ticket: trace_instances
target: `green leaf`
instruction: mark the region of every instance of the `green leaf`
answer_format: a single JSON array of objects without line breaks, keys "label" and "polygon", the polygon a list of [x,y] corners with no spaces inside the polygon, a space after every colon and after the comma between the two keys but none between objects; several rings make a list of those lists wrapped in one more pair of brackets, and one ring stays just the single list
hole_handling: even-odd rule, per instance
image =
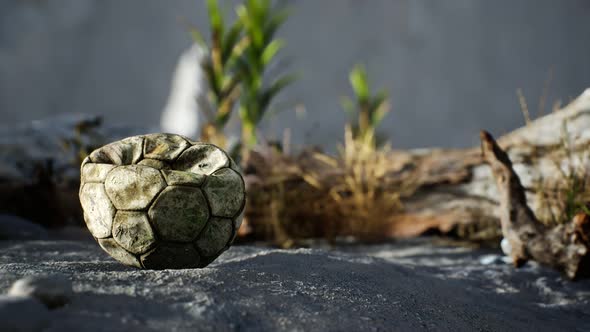
[{"label": "green leaf", "polygon": [[245,82],[248,82],[249,78],[251,75],[251,66],[250,66],[247,58],[245,57],[237,57],[236,60],[235,67],[237,71]]},{"label": "green leaf", "polygon": [[263,40],[262,31],[260,30],[259,23],[255,15],[256,9],[255,10],[256,5],[250,4],[253,2],[248,0],[247,5],[241,5],[236,8],[236,12],[238,17],[245,28],[245,31],[254,47],[261,48]]},{"label": "green leaf", "polygon": [[193,40],[201,47],[207,50],[208,50],[208,46],[201,32],[195,27],[191,27],[189,30],[190,33]]},{"label": "green leaf", "polygon": [[240,82],[239,78],[236,74],[232,76],[225,76],[224,79],[222,86],[222,92],[221,97],[225,98],[231,95],[238,86]]},{"label": "green leaf", "polygon": [[371,125],[376,128],[381,122],[385,116],[389,111],[389,104],[387,100],[388,97],[386,91],[381,91],[373,98],[372,98],[370,110]]},{"label": "green leaf", "polygon": [[227,63],[229,58],[233,55],[237,44],[239,43],[239,38],[243,31],[243,26],[238,19],[230,28],[223,41],[222,46],[222,62]]},{"label": "green leaf", "polygon": [[389,112],[389,106],[387,102],[383,102],[385,103],[380,104],[378,108],[374,110],[370,116],[371,126],[375,128],[381,123],[383,119]]},{"label": "green leaf", "polygon": [[372,96],[365,67],[357,63],[349,73],[349,80],[356,98],[356,103],[349,98],[342,98],[341,103],[344,110],[353,120],[353,136],[355,139],[366,140],[366,144],[374,144],[378,126],[390,110],[390,105],[388,99],[388,95],[386,91],[379,91],[376,95]]},{"label": "green leaf", "polygon": [[366,71],[363,65],[356,65],[350,73],[349,78],[351,85],[356,96],[360,103],[366,103],[369,99],[370,95],[369,88]]},{"label": "green leaf", "polygon": [[266,17],[269,12],[271,8],[271,4],[269,0],[249,0],[247,3],[250,13],[256,23],[257,26],[261,26],[264,21],[268,18]]},{"label": "green leaf", "polygon": [[212,34],[219,34],[221,37],[224,33],[224,28],[223,17],[219,8],[218,0],[207,0],[207,5],[210,22],[210,26],[211,28]]},{"label": "green leaf", "polygon": [[340,98],[340,102],[342,107],[347,115],[352,118],[354,115],[356,108],[354,101],[351,98],[344,96]]},{"label": "green leaf", "polygon": [[267,108],[271,101],[279,92],[292,83],[297,79],[296,75],[292,74],[290,75],[286,75],[274,81],[272,85],[262,93],[260,100],[260,107],[263,113]]},{"label": "green leaf", "polygon": [[372,111],[377,109],[387,101],[388,97],[388,96],[387,92],[382,90],[383,91],[379,91],[376,95],[371,98],[370,107]]},{"label": "green leaf", "polygon": [[248,15],[248,11],[247,7],[243,4],[241,4],[235,7],[236,14],[241,23],[245,26],[244,27],[248,28],[252,25],[250,16]]},{"label": "green leaf", "polygon": [[242,59],[244,52],[248,50],[249,44],[249,37],[242,37],[234,46],[231,51],[230,55],[226,60],[226,67],[231,71],[236,69],[237,63]]},{"label": "green leaf", "polygon": [[282,48],[285,44],[283,40],[277,39],[269,43],[264,50],[261,56],[261,60],[262,64],[266,66],[267,65],[272,61],[275,56]]},{"label": "green leaf", "polygon": [[221,93],[221,86],[219,81],[218,80],[212,65],[211,61],[207,61],[203,66],[203,68],[207,76],[207,80],[216,98],[215,102],[216,104],[219,100],[218,99]]},{"label": "green leaf", "polygon": [[[243,28],[243,37],[234,48],[234,53],[229,56],[229,60],[239,76],[241,84],[239,113],[242,120],[242,130],[248,135],[255,135],[255,128],[264,117],[268,116],[269,106],[276,95],[296,78],[292,75],[284,76],[273,82],[267,88],[265,73],[268,66],[276,57],[278,53],[284,46],[284,42],[280,40],[274,40],[273,36],[275,32],[285,20],[289,14],[285,11],[280,11],[274,8],[270,0],[244,0],[242,4],[236,7],[236,14]],[[251,145],[253,141],[244,141],[247,145]]]}]

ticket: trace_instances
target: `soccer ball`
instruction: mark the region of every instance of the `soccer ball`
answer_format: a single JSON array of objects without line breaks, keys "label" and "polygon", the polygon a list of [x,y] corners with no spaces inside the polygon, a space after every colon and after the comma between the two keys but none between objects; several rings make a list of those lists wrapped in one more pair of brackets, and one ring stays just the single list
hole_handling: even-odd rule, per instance
[{"label": "soccer ball", "polygon": [[205,267],[231,246],[240,225],[245,204],[245,185],[237,165],[223,150],[211,144],[191,141],[184,137],[172,134],[151,134],[130,137],[104,146],[94,151],[81,163],[81,183],[79,195],[87,227],[102,248],[111,256],[123,264],[140,268],[153,269]]}]

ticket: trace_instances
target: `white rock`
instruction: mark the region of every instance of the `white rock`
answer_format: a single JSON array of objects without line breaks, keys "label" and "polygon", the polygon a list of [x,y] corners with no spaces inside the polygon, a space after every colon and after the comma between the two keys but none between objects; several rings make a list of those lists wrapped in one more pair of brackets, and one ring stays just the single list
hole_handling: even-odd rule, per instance
[{"label": "white rock", "polygon": [[505,255],[510,256],[512,250],[511,246],[509,242],[506,238],[503,238],[501,241],[501,248],[503,252]]},{"label": "white rock", "polygon": [[501,248],[503,252],[506,256],[504,256],[502,257],[502,261],[507,264],[511,264],[514,262],[511,256],[511,252],[512,250],[511,246],[509,242],[506,238],[503,238],[501,241]]},{"label": "white rock", "polygon": [[69,302],[73,295],[72,284],[65,276],[57,275],[50,275],[46,276],[28,276],[18,280],[14,283],[8,292],[8,296],[21,297],[32,297],[37,299],[47,306],[49,308],[55,308],[63,306]]},{"label": "white rock", "polygon": [[171,88],[166,105],[164,108],[161,120],[161,128],[165,132],[178,134],[194,138],[198,136],[199,122],[199,114],[207,113],[211,111],[211,107],[208,101],[207,96],[209,90],[205,74],[200,65],[206,55],[204,50],[197,44],[194,44],[180,56],[172,79]]},{"label": "white rock", "polygon": [[479,260],[482,265],[487,265],[496,264],[503,261],[499,255],[490,254],[492,255],[486,255],[482,256]]}]

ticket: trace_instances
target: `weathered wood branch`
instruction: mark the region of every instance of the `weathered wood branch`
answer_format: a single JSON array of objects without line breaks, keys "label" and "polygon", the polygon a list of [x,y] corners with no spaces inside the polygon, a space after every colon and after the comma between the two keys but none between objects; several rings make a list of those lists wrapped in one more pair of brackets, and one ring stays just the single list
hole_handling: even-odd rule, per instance
[{"label": "weathered wood branch", "polygon": [[554,267],[563,272],[571,279],[588,274],[589,270],[588,262],[590,258],[590,250],[589,233],[590,221],[588,215],[581,213],[577,214],[572,221],[564,224],[549,226],[542,224],[529,207],[525,195],[525,189],[522,185],[519,177],[514,170],[511,160],[490,134],[485,131],[481,133],[482,150],[485,161],[490,165],[499,193],[500,203],[501,227],[504,238],[508,241],[510,249],[510,255],[517,268],[530,259]]},{"label": "weathered wood branch", "polygon": [[[385,237],[415,236],[431,229],[446,233],[450,232],[474,240],[498,240],[502,235],[500,228],[499,192],[495,185],[492,173],[482,157],[480,148],[452,149],[394,150],[386,154],[387,166],[379,175],[379,185],[373,194],[377,196],[384,194],[399,193],[402,208],[387,214],[377,214],[380,225],[373,230],[378,236]],[[246,168],[249,200],[246,216],[250,227],[257,236],[265,237],[269,234],[266,225],[278,222],[268,222],[279,214],[284,232],[296,237],[324,237],[331,231],[332,225],[351,216],[334,213],[338,208],[338,203],[326,198],[331,185],[341,183],[348,171],[345,165],[336,158],[331,162],[323,162],[307,151],[298,156],[277,156],[265,151],[255,151]],[[554,196],[547,188],[541,193],[538,184],[559,175],[568,164],[589,164],[590,140],[590,88],[570,104],[500,138],[498,143],[512,161],[515,174],[520,178],[527,204],[537,217],[545,221],[550,221],[560,212],[548,208],[546,201]],[[281,207],[279,212],[270,208],[283,198],[287,199],[287,207]],[[345,199],[352,193],[343,191],[333,197]],[[384,200],[384,205],[375,204],[372,208],[384,210],[389,207]],[[568,150],[564,150],[564,136],[568,141]],[[280,192],[275,190],[277,182],[281,184]],[[257,194],[272,192],[266,196]]]}]

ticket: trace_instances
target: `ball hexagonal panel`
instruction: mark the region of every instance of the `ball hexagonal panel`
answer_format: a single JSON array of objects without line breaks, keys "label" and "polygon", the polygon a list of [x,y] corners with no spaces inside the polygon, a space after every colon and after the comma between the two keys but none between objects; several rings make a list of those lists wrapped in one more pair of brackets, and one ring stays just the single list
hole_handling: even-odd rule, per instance
[{"label": "ball hexagonal panel", "polygon": [[173,241],[188,242],[194,240],[198,235],[206,224],[209,217],[209,211],[206,199],[199,188],[178,186],[169,186],[158,196],[150,208],[148,212],[149,217],[157,232],[164,240]]},{"label": "ball hexagonal panel", "polygon": [[83,165],[81,169],[81,183],[96,182],[104,182],[108,173],[116,166],[109,164],[102,164],[88,163]]},{"label": "ball hexagonal panel", "polygon": [[187,172],[171,170],[163,170],[162,172],[168,185],[176,185],[195,186],[199,186],[204,182],[206,175],[196,174],[191,172]]},{"label": "ball hexagonal panel", "polygon": [[167,163],[160,160],[147,158],[142,160],[137,164],[147,166],[161,170],[170,168],[170,167]]},{"label": "ball hexagonal panel", "polygon": [[103,184],[99,183],[85,183],[80,191],[80,200],[84,213],[84,218],[88,228],[94,237],[99,238],[109,237],[111,234],[111,229],[113,218],[115,214],[115,209],[108,197]]},{"label": "ball hexagonal panel", "polygon": [[229,166],[229,158],[221,149],[211,144],[201,143],[195,143],[194,145],[184,151],[176,161],[173,166],[173,169],[192,172],[198,174],[209,175],[221,168]]},{"label": "ball hexagonal panel", "polygon": [[199,262],[200,258],[197,251],[192,244],[175,244],[168,243],[164,244],[159,244],[158,246],[147,253],[141,256],[141,262],[143,266],[148,269],[173,269],[192,268],[199,267]]},{"label": "ball hexagonal panel", "polygon": [[159,171],[151,167],[138,165],[131,165],[127,166],[121,166],[114,169],[108,174],[105,183],[105,188],[108,195],[116,208],[122,210],[141,210],[147,208],[150,203],[153,199],[166,185],[164,180]]},{"label": "ball hexagonal panel", "polygon": [[135,136],[111,143],[92,152],[89,157],[92,162],[119,165],[129,165],[138,161],[142,156],[143,136]]},{"label": "ball hexagonal panel", "polygon": [[210,257],[219,255],[228,243],[232,235],[232,228],[233,230],[232,220],[227,218],[212,217],[209,221],[197,240],[196,245],[200,253],[206,257]]},{"label": "ball hexagonal panel", "polygon": [[190,144],[182,137],[178,135],[168,134],[152,134],[145,137],[144,150],[144,158],[148,158],[166,161],[172,161],[178,157]]},{"label": "ball hexagonal panel", "polygon": [[236,217],[241,211],[244,205],[245,197],[245,186],[242,178],[237,172],[229,168],[222,168],[209,176],[203,187],[206,196],[209,202],[213,216],[232,218]]},{"label": "ball hexagonal panel", "polygon": [[138,258],[132,254],[128,252],[118,245],[116,241],[112,238],[105,239],[98,239],[99,245],[112,257],[123,264],[136,267],[141,268],[141,265]]},{"label": "ball hexagonal panel", "polygon": [[229,167],[234,170],[238,173],[240,174],[242,173],[242,169],[241,168],[234,160],[230,158],[230,163]]},{"label": "ball hexagonal panel", "polygon": [[242,223],[245,211],[245,210],[243,207],[240,215],[232,220],[234,229],[233,237],[231,240],[232,243],[238,235],[238,233]]},{"label": "ball hexagonal panel", "polygon": [[156,241],[153,231],[149,223],[146,213],[138,211],[118,211],[115,216],[113,224],[112,233],[113,237],[118,244],[126,250],[134,254],[140,254],[145,252],[155,245]]}]

